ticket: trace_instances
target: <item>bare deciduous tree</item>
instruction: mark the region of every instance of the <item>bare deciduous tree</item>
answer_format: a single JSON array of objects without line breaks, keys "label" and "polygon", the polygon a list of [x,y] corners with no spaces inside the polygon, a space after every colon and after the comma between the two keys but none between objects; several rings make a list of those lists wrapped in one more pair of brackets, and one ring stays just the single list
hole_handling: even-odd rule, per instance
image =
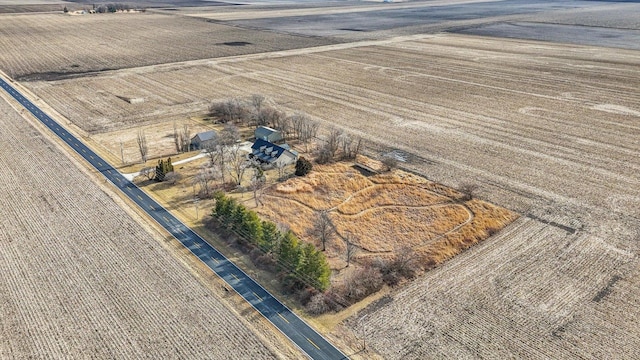
[{"label": "bare deciduous tree", "polygon": [[478,185],[473,183],[464,183],[460,185],[459,190],[463,195],[461,199],[463,201],[468,201],[472,199],[475,195],[476,192],[478,188]]},{"label": "bare deciduous tree", "polygon": [[229,158],[227,163],[228,165],[228,170],[230,174],[235,181],[236,185],[241,185],[242,180],[245,170],[250,167],[251,164],[247,158],[246,155],[237,144],[235,144],[228,147]]},{"label": "bare deciduous tree", "polygon": [[326,147],[332,159],[335,157],[336,153],[339,148],[339,140],[340,136],[342,133],[339,129],[333,128],[331,129],[330,129],[329,133],[326,139]]},{"label": "bare deciduous tree", "polygon": [[211,166],[217,166],[223,183],[225,183],[225,172],[227,172],[232,156],[231,151],[234,146],[237,148],[236,144],[240,137],[238,129],[234,124],[226,124],[219,134],[219,135],[214,143],[210,143],[205,149],[210,158]]},{"label": "bare deciduous tree", "polygon": [[336,233],[333,225],[331,219],[327,210],[323,210],[316,213],[311,231],[311,234],[319,239],[322,245],[322,251],[326,251],[326,244],[333,239]]},{"label": "bare deciduous tree", "polygon": [[259,113],[262,109],[263,106],[266,101],[266,99],[264,95],[260,94],[253,94],[250,99],[251,103],[252,106],[255,113]]},{"label": "bare deciduous tree", "polygon": [[306,144],[308,152],[308,145],[310,140],[316,137],[320,125],[319,122],[313,120],[307,115],[303,113],[297,113],[289,117],[291,124],[292,129],[294,133],[300,141]]},{"label": "bare deciduous tree", "polygon": [[338,141],[339,145],[342,151],[342,157],[345,159],[354,159],[358,154],[360,150],[362,140],[359,136],[355,138],[344,132],[339,136]]},{"label": "bare deciduous tree", "polygon": [[240,99],[234,98],[213,103],[209,109],[210,116],[217,117],[221,123],[226,123],[230,122],[237,123],[245,123],[249,116],[249,110],[247,104]]},{"label": "bare deciduous tree", "polygon": [[347,264],[346,267],[349,267],[351,261],[353,257],[356,253],[358,249],[356,245],[353,243],[351,234],[347,234],[345,237],[346,246],[345,253],[346,260]]},{"label": "bare deciduous tree", "polygon": [[185,152],[189,151],[190,149],[190,145],[191,135],[190,131],[189,126],[188,124],[184,124],[182,129],[179,135],[179,139],[181,147],[180,151]]},{"label": "bare deciduous tree", "polygon": [[261,168],[259,163],[255,162],[250,162],[253,169],[253,175],[251,181],[251,189],[253,190],[253,194],[256,206],[261,206],[262,204],[261,197],[262,199],[262,194],[261,190],[264,186],[266,182],[266,178]]},{"label": "bare deciduous tree", "polygon": [[[281,118],[285,118],[284,113],[274,108],[268,106],[264,106],[257,112],[252,116],[257,127],[258,126],[269,126],[276,127],[276,124],[281,124]],[[281,131],[283,129],[278,129]]]},{"label": "bare deciduous tree", "polygon": [[416,266],[416,262],[418,258],[414,250],[409,246],[398,246],[394,250],[396,257],[393,263],[395,268],[398,272],[406,278],[410,278],[414,275]]},{"label": "bare deciduous tree", "polygon": [[203,197],[209,197],[212,193],[211,182],[216,180],[220,178],[220,174],[216,167],[209,167],[205,166],[201,168],[196,176],[196,180],[200,187],[200,192]]},{"label": "bare deciduous tree", "polygon": [[147,159],[148,151],[147,141],[146,136],[143,129],[139,129],[138,132],[137,137],[137,141],[141,158],[143,163],[146,163]]},{"label": "bare deciduous tree", "polygon": [[177,124],[174,121],[173,126],[173,133],[174,143],[177,152],[185,152],[189,150],[190,132],[188,124],[184,124],[182,129],[178,130]]},{"label": "bare deciduous tree", "polygon": [[319,149],[316,160],[318,163],[323,164],[333,162],[337,151],[339,148],[339,140],[341,133],[337,128],[331,128],[326,138],[322,145]]},{"label": "bare deciduous tree", "polygon": [[299,135],[299,139],[304,143],[308,144],[310,140],[316,137],[320,124],[318,122],[307,117],[301,128]]},{"label": "bare deciduous tree", "polygon": [[182,147],[182,143],[177,127],[177,125],[174,121],[173,124],[173,134],[174,144],[176,148],[176,152],[181,152]]},{"label": "bare deciduous tree", "polygon": [[283,179],[285,177],[285,173],[287,165],[285,162],[280,161],[275,163],[275,168],[277,169],[278,173],[278,177],[279,179]]},{"label": "bare deciduous tree", "polygon": [[284,141],[286,140],[291,136],[292,126],[291,122],[291,118],[287,116],[282,112],[278,112],[278,116],[274,116],[272,120],[272,124],[274,128],[282,132]]},{"label": "bare deciduous tree", "polygon": [[173,185],[178,181],[181,179],[181,175],[178,173],[174,171],[172,171],[165,174],[163,181]]}]

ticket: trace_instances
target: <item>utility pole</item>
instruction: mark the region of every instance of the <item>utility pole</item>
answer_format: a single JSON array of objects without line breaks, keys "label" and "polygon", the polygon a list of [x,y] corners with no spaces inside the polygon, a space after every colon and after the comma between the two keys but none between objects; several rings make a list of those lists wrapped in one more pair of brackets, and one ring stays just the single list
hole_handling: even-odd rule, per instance
[{"label": "utility pole", "polygon": [[121,139],[120,141],[120,149],[122,165],[125,165],[124,156],[123,147],[123,143]]},{"label": "utility pole", "polygon": [[361,319],[357,322],[362,326],[363,338],[363,351],[366,350],[366,325],[362,325],[362,323],[362,322],[369,314],[367,314],[360,318]]},{"label": "utility pole", "polygon": [[195,197],[194,200],[196,215],[196,220],[199,219],[198,209],[198,205],[199,199],[198,197]]}]

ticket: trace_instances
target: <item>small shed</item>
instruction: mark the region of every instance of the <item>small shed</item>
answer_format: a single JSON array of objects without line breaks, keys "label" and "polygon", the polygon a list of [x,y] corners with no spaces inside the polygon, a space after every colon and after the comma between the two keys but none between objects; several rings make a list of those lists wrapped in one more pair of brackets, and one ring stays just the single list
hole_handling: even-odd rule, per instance
[{"label": "small shed", "polygon": [[192,149],[205,149],[215,144],[217,138],[217,134],[215,130],[212,130],[198,133],[192,138],[190,143]]},{"label": "small shed", "polygon": [[269,127],[263,126],[259,126],[255,131],[255,140],[259,139],[274,143],[283,142],[283,136],[281,131]]},{"label": "small shed", "polygon": [[276,166],[283,166],[294,163],[297,159],[297,154],[283,147],[261,139],[256,139],[255,143],[251,146],[252,152],[249,154],[249,158],[258,160],[261,164]]}]

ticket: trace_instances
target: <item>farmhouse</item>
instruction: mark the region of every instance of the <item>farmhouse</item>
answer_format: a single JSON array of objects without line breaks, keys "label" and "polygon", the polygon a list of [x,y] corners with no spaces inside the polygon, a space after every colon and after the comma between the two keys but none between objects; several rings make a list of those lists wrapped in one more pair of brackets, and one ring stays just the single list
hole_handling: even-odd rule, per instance
[{"label": "farmhouse", "polygon": [[252,151],[249,155],[249,159],[255,159],[266,165],[282,166],[294,163],[297,159],[297,154],[289,150],[282,146],[279,146],[262,139],[256,139],[255,143],[252,146]]},{"label": "farmhouse", "polygon": [[196,149],[204,149],[214,144],[217,138],[217,134],[215,130],[209,130],[211,131],[202,132],[195,135],[191,140],[190,145],[191,143],[191,148]]},{"label": "farmhouse", "polygon": [[281,131],[269,127],[263,126],[259,126],[255,131],[255,139],[261,139],[273,143],[279,142],[283,140],[283,136]]}]

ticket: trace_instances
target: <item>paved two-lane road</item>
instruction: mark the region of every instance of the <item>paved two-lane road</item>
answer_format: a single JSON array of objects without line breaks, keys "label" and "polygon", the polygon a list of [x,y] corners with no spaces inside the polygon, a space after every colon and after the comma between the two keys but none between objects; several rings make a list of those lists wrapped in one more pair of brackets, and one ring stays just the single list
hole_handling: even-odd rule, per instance
[{"label": "paved two-lane road", "polygon": [[47,115],[8,83],[0,78],[0,86],[75,151],[146,212],[227,283],[259,312],[308,355],[311,359],[346,359],[347,357],[313,329],[235,265],[131,182],[121,175],[118,171]]}]

